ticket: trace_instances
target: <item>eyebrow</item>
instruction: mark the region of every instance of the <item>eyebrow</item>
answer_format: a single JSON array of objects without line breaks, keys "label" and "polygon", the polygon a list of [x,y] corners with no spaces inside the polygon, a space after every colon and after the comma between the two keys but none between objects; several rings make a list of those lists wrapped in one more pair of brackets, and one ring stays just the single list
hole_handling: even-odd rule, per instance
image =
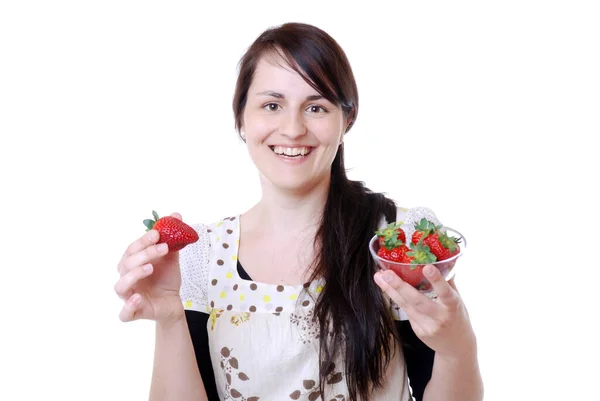
[{"label": "eyebrow", "polygon": [[[256,94],[259,95],[265,95],[270,96],[281,99],[283,99],[286,97],[282,94],[277,92],[269,91],[263,91],[265,92],[260,92]],[[319,95],[311,95],[306,97],[306,100],[312,101],[317,100],[323,99],[323,96]]]}]

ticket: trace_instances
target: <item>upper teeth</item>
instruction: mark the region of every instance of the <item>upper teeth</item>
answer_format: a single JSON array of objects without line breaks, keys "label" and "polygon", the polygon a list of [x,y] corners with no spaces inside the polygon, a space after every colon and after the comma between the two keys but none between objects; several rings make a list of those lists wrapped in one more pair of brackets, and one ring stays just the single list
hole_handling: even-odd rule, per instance
[{"label": "upper teeth", "polygon": [[310,148],[306,147],[297,147],[293,148],[278,146],[274,146],[273,148],[274,152],[278,154],[282,154],[288,156],[306,155],[310,152]]}]

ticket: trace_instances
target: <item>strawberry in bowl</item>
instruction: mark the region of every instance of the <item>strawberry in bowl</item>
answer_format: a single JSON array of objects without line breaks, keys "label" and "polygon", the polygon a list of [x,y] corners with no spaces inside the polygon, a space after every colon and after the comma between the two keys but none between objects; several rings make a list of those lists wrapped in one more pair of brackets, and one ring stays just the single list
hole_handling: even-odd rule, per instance
[{"label": "strawberry in bowl", "polygon": [[[423,218],[409,227],[401,223],[391,223],[386,228],[376,231],[375,236],[370,240],[369,249],[375,261],[382,270],[392,270],[404,281],[425,294],[433,292],[431,285],[422,272],[424,266],[428,264],[435,266],[446,280],[450,280],[454,275],[454,266],[458,257],[462,255],[466,246],[466,239],[458,232],[450,228],[435,224],[427,218]],[[410,241],[405,240],[409,231]]]}]

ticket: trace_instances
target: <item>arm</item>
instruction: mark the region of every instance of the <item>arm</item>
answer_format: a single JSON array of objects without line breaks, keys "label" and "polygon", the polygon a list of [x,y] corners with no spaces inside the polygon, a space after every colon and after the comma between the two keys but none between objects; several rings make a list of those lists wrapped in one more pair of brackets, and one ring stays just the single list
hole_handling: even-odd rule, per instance
[{"label": "arm", "polygon": [[377,283],[407,315],[415,333],[425,345],[432,349],[435,353],[432,375],[425,389],[423,401],[483,401],[483,385],[478,364],[476,339],[466,309],[453,282],[446,282],[437,269],[429,265],[422,270],[438,295],[437,301],[429,299],[391,271],[375,273],[375,279]]},{"label": "arm", "polygon": [[183,308],[181,306],[181,312],[175,319],[165,322],[157,322],[156,331],[155,354],[151,387],[149,400],[154,401],[174,400],[181,401],[208,401],[195,356],[194,350]]},{"label": "arm", "polygon": [[483,400],[483,384],[479,369],[477,357],[476,345],[472,351],[460,357],[446,357],[437,353],[434,359],[434,365],[431,379],[425,390],[423,401],[430,401],[441,400],[450,401],[454,400],[469,401],[471,400],[476,401]]},{"label": "arm", "polygon": [[[217,399],[208,346],[208,339],[206,335],[206,326],[208,315],[187,309],[191,307],[198,310],[204,309],[207,304],[206,283],[201,280],[208,268],[210,244],[206,227],[202,225],[193,225],[199,236],[199,241],[186,247],[179,252],[179,261],[181,272],[181,282],[179,294],[173,307],[175,318],[156,325],[155,355],[150,396],[151,401],[189,400],[202,401]],[[195,306],[183,307],[190,303]]]}]

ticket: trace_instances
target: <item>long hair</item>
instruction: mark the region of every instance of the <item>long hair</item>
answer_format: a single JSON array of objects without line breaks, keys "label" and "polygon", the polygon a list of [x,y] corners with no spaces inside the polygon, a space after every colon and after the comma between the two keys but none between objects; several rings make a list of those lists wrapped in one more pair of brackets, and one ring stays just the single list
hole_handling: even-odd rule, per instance
[{"label": "long hair", "polygon": [[[373,276],[377,268],[369,253],[368,244],[382,216],[395,220],[396,204],[382,194],[372,192],[361,182],[348,180],[344,164],[344,150],[342,142],[332,164],[330,185],[325,207],[315,239],[315,249],[319,250],[315,258],[311,280],[322,277],[326,283],[315,305],[315,316],[320,326],[320,390],[323,398],[325,385],[337,354],[342,355],[345,364],[344,370],[351,400],[368,400],[374,388],[383,386],[386,370],[397,347],[398,337],[391,312],[379,287],[374,283]],[[346,134],[352,126],[358,113],[358,91],[351,67],[344,52],[334,39],[318,28],[307,24],[290,23],[264,31],[249,48],[241,59],[233,103],[236,130],[240,132],[247,95],[258,62],[262,57],[278,55],[323,97],[340,107],[348,124]]]}]

